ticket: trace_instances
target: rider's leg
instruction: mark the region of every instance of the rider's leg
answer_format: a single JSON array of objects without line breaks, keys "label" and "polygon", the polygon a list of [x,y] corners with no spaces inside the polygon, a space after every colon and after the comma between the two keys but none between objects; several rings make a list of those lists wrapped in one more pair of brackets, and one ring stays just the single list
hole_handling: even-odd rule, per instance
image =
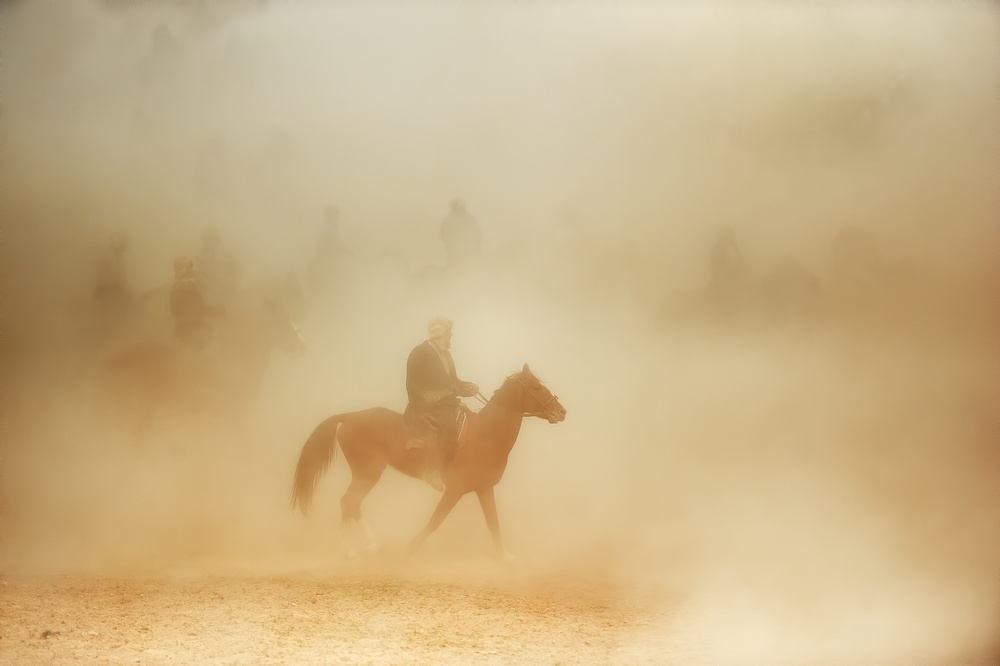
[{"label": "rider's leg", "polygon": [[442,474],[449,463],[454,452],[458,437],[457,422],[457,410],[451,406],[439,406],[431,410],[431,416],[437,428],[436,435],[428,449],[428,453],[425,465],[424,480],[441,492],[444,488]]},{"label": "rider's leg", "polygon": [[441,473],[445,463],[443,451],[438,441],[432,440],[426,450],[425,464],[422,479],[441,493],[444,489]]}]

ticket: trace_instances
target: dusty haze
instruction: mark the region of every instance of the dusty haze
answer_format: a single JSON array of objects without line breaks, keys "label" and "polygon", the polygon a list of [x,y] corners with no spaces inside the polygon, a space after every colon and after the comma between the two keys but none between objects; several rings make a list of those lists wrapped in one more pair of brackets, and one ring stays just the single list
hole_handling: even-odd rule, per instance
[{"label": "dusty haze", "polygon": [[[619,580],[670,600],[651,643],[685,631],[710,663],[949,661],[996,655],[1000,620],[1000,391],[996,344],[1000,50],[999,16],[989,3],[630,3],[336,4],[19,3],[4,6],[2,31],[3,407],[0,456],[0,574],[206,572],[242,575],[340,570],[339,503],[348,472],[338,456],[307,520],[289,511],[288,492],[299,449],[326,415],[380,405],[403,411],[405,358],[439,313],[455,321],[453,352],[460,375],[490,392],[526,361],[569,411],[562,425],[527,419],[496,495],[507,544],[529,570]],[[202,230],[213,225],[240,259],[248,285],[291,271],[303,279],[326,206],[339,206],[341,236],[352,255],[335,290],[313,294],[301,323],[309,347],[302,359],[274,352],[244,438],[212,419],[165,414],[142,445],[93,398],[98,358],[133,340],[93,341],[82,333],[98,260],[113,234],[128,233],[129,277],[138,293],[170,283],[174,256],[195,253]],[[696,292],[709,280],[709,248],[719,226],[732,225],[754,282],[789,254],[827,283],[832,238],[846,223],[869,230],[889,262],[907,266],[911,277],[873,316],[832,316],[795,327],[766,323],[722,331],[706,325],[666,331],[656,315],[670,294]],[[366,517],[391,556],[423,525],[438,499],[429,487],[389,470],[364,505]],[[466,497],[422,553],[422,559],[491,571],[489,537],[476,501]],[[438,229],[453,197],[462,197],[484,232],[484,259],[469,274],[448,275]]]}]

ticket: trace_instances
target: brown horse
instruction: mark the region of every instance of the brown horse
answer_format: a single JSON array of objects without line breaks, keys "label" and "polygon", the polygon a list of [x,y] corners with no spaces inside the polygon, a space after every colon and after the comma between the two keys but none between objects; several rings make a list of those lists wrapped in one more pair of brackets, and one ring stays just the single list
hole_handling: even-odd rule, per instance
[{"label": "brown horse", "polygon": [[[526,363],[522,370],[509,376],[479,413],[468,416],[465,433],[452,459],[442,474],[445,491],[427,526],[411,543],[409,551],[414,552],[440,525],[461,497],[473,490],[477,494],[497,552],[504,559],[512,558],[502,545],[493,487],[500,481],[525,416],[536,416],[557,424],[565,419],[566,411],[556,398],[531,372]],[[349,487],[341,500],[342,522],[345,534],[349,536],[354,525],[362,527],[370,550],[373,546],[370,532],[361,520],[360,505],[389,465],[413,478],[421,478],[428,458],[426,447],[408,447],[409,436],[401,414],[385,408],[373,408],[368,410],[332,416],[318,426],[304,445],[296,468],[291,501],[307,515],[316,485],[332,461],[338,439],[345,458],[350,466],[352,477]]]},{"label": "brown horse", "polygon": [[105,358],[101,365],[101,385],[111,399],[134,424],[135,435],[141,438],[148,434],[154,415],[159,412],[216,414],[241,424],[254,404],[272,352],[277,347],[296,357],[304,352],[303,337],[283,305],[275,300],[228,312],[219,322],[215,332],[217,350],[210,356],[195,353],[167,340],[153,340],[130,346]]}]

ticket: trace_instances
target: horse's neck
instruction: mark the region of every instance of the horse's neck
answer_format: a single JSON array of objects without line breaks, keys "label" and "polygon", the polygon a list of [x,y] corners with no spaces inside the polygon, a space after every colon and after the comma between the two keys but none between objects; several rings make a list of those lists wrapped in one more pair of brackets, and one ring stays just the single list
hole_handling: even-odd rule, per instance
[{"label": "horse's neck", "polygon": [[523,414],[520,409],[503,395],[499,391],[479,413],[486,431],[491,433],[493,445],[497,450],[505,455],[509,453],[516,441],[523,419]]}]

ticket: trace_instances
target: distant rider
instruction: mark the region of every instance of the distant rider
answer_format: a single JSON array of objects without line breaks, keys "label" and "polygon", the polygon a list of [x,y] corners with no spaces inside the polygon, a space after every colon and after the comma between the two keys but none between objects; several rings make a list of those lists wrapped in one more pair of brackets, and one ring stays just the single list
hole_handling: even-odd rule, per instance
[{"label": "distant rider", "polygon": [[217,229],[209,226],[202,232],[202,243],[194,258],[198,268],[203,295],[213,303],[226,304],[231,302],[239,290],[241,273],[239,262],[235,255],[225,243]]},{"label": "distant rider", "polygon": [[308,277],[313,286],[322,289],[329,286],[338,279],[344,276],[351,253],[341,238],[339,208],[333,204],[325,209],[321,226],[317,239],[315,256],[308,268]]},{"label": "distant rider", "polygon": [[132,291],[126,274],[125,257],[127,246],[127,237],[123,234],[117,234],[111,238],[109,245],[108,252],[99,262],[97,280],[93,294],[95,301],[110,308],[119,308],[128,304],[132,298]]},{"label": "distant rider", "polygon": [[463,268],[474,265],[481,258],[483,241],[478,221],[466,210],[465,202],[460,198],[455,198],[451,204],[451,213],[441,222],[440,235],[446,249],[447,263],[450,268]]},{"label": "distant rider", "polygon": [[709,293],[719,313],[724,317],[733,317],[747,288],[747,266],[736,240],[735,232],[732,227],[726,226],[720,229],[713,244],[710,259],[711,276],[710,278]]},{"label": "distant rider", "polygon": [[210,317],[220,315],[224,312],[221,308],[208,305],[204,299],[200,284],[196,278],[194,262],[189,257],[179,257],[174,261],[175,281],[170,290],[170,309],[175,321],[174,336],[184,346],[197,351],[205,351],[212,342],[213,334]]}]

